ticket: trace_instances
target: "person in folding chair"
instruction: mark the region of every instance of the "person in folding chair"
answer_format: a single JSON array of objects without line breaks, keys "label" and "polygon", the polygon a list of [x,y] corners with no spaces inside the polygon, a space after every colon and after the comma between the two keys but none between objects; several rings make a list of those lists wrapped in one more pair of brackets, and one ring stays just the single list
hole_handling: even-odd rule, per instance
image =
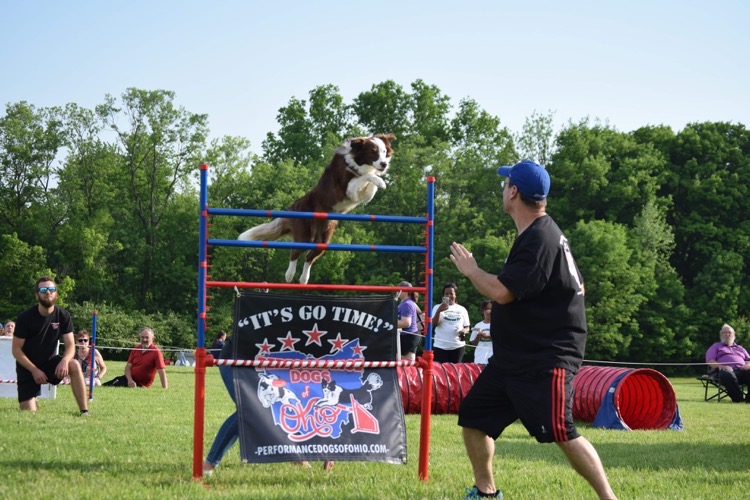
[{"label": "person in folding chair", "polygon": [[750,354],[741,346],[735,343],[735,331],[729,324],[724,324],[720,331],[720,341],[712,345],[706,352],[706,361],[710,368],[717,371],[719,383],[724,386],[728,395],[734,403],[743,402],[750,403],[750,391],[744,395],[741,384],[750,385]]}]

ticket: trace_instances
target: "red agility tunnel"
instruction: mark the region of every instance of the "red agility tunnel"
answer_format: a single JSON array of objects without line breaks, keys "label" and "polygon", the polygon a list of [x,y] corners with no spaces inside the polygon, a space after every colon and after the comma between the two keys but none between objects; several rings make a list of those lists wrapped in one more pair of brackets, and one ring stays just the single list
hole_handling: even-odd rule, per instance
[{"label": "red agility tunnel", "polygon": [[587,422],[593,422],[595,427],[620,428],[638,430],[655,429],[659,430],[668,429],[678,415],[675,393],[668,379],[658,371],[651,369],[634,369],[606,367],[583,366],[575,377],[573,383],[575,392],[572,409],[574,418]]},{"label": "red agility tunnel", "polygon": [[[433,363],[433,374],[432,381],[433,387],[432,414],[456,414],[463,399],[470,389],[483,367],[474,363],[461,363],[457,364],[447,363]],[[422,390],[424,382],[422,369],[415,367],[397,367],[399,384],[405,413],[410,414],[416,414],[421,413]]]}]

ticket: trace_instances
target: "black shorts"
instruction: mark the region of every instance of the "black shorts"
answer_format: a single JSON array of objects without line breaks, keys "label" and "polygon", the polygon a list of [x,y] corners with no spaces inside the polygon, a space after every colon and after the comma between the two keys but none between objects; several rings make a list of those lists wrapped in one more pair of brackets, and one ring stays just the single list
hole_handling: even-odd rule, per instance
[{"label": "black shorts", "polygon": [[455,363],[453,364],[461,363],[464,353],[465,347],[461,347],[456,349],[451,350],[447,350],[435,347],[433,348],[434,356],[434,361],[441,363]]},{"label": "black shorts", "polygon": [[400,345],[400,351],[402,355],[409,353],[416,353],[416,349],[420,344],[422,340],[422,335],[417,332],[402,332],[399,337]]},{"label": "black shorts", "polygon": [[[127,387],[129,387],[129,384],[126,375],[122,375],[117,377],[107,382],[103,383],[102,382],[102,386]],[[136,387],[141,387],[143,386],[136,381]]]},{"label": "black shorts", "polygon": [[571,441],[579,436],[572,419],[573,373],[563,368],[555,368],[521,376],[509,376],[499,373],[495,364],[491,362],[484,368],[460,406],[458,424],[463,427],[478,429],[484,432],[493,439],[497,439],[507,426],[519,419],[531,435],[542,443]]},{"label": "black shorts", "polygon": [[[41,394],[41,386],[35,382],[32,373],[17,363],[16,365],[18,401],[21,403],[37,397]],[[49,384],[57,385],[62,381],[55,376],[56,369],[62,359],[62,356],[56,355],[43,364],[36,366],[46,374]]]}]

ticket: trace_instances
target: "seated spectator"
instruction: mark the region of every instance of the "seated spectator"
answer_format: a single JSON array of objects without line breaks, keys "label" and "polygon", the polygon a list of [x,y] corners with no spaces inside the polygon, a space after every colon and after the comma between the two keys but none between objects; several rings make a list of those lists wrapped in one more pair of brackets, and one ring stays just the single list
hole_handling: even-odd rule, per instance
[{"label": "seated spectator", "polygon": [[6,336],[5,333],[4,327],[2,323],[0,323],[0,336]]},{"label": "seated spectator", "polygon": [[16,326],[15,321],[11,320],[6,321],[6,322],[4,326],[3,335],[7,337],[12,337],[14,336],[15,326]]},{"label": "seated spectator", "polygon": [[218,359],[220,353],[225,344],[227,336],[226,331],[220,330],[217,334],[213,342],[210,347],[209,353],[213,355],[215,359]]},{"label": "seated spectator", "polygon": [[[92,366],[91,365],[91,358],[90,337],[88,331],[84,329],[78,332],[77,337],[77,350],[74,358],[80,362],[84,375],[84,380],[87,386],[90,383]],[[94,374],[94,383],[97,387],[101,385],[101,378],[105,375],[107,368],[100,351],[95,351]]]},{"label": "seated spectator", "polygon": [[159,348],[153,343],[154,337],[152,329],[148,327],[144,327],[140,332],[140,344],[135,346],[128,359],[125,369],[125,375],[113,379],[103,384],[105,386],[150,387],[154,380],[156,373],[158,373],[161,383],[163,389],[167,389],[168,385],[163,356]]},{"label": "seated spectator", "polygon": [[[729,396],[734,403],[743,402],[743,394],[739,384],[750,384],[750,354],[741,346],[735,343],[735,331],[730,325],[724,324],[719,332],[721,341],[712,345],[706,352],[706,361],[711,368],[717,371],[719,381],[726,389]],[[750,390],[744,399],[745,403],[750,403]]]}]

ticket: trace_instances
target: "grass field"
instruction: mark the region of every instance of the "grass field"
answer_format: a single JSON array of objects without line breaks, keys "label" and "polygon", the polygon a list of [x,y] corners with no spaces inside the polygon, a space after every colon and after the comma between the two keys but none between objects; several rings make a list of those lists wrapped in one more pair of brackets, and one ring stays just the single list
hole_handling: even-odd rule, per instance
[{"label": "grass field", "polygon": [[[103,498],[462,498],[465,487],[473,485],[470,466],[464,451],[455,415],[433,416],[429,482],[417,480],[419,415],[407,415],[408,464],[403,466],[360,462],[338,462],[332,472],[323,472],[320,462],[307,469],[289,464],[241,465],[236,445],[213,476],[204,483],[191,480],[194,376],[191,368],[169,366],[169,390],[151,389],[96,388],[90,418],[80,418],[69,387],[59,387],[56,400],[41,400],[37,414],[19,412],[15,399],[0,399],[0,499]],[[616,431],[593,429],[581,422],[578,429],[594,444],[603,460],[615,492],[623,499],[749,498],[750,477],[750,405],[703,401],[703,388],[693,378],[673,378],[673,383],[685,426],[685,431]],[[516,423],[497,442],[495,462],[496,481],[507,499],[595,498],[593,491],[569,466],[555,445],[539,445]],[[215,368],[207,369],[205,449],[209,448],[215,433],[233,407]],[[125,363],[108,362],[110,376],[121,374]]]}]

